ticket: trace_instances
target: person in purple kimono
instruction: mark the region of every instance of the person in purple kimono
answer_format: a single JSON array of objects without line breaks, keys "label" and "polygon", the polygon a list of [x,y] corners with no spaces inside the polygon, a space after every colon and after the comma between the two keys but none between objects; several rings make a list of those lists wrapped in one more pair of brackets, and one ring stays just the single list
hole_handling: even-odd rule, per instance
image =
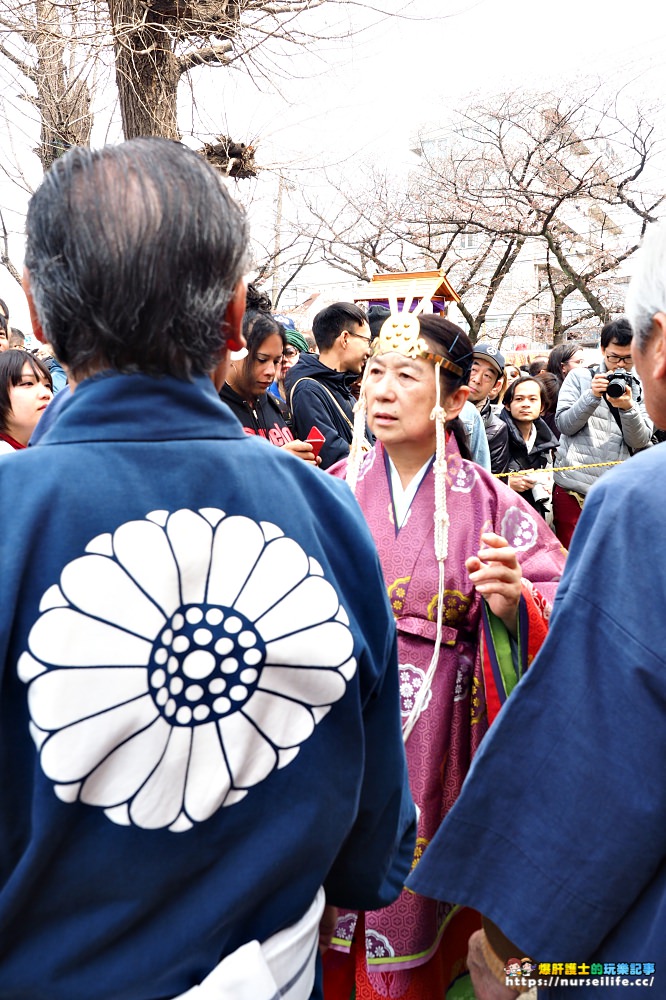
[{"label": "person in purple kimono", "polygon": [[[473,360],[473,345],[460,329],[441,317],[394,313],[384,324],[364,377],[356,420],[362,429],[365,415],[378,443],[365,455],[352,445],[350,457],[331,471],[352,485],[376,543],[397,627],[402,718],[412,793],[419,812],[415,867],[443,819],[456,800],[475,753],[492,719],[530,662],[546,633],[550,605],[564,565],[564,552],[542,519],[513,491],[467,458],[464,439],[458,432],[457,416],[468,395],[467,381]],[[410,1000],[444,996],[451,983],[466,974],[465,957],[470,928],[478,926],[479,915],[446,902],[435,902],[405,890],[395,904],[373,913],[340,913],[332,951],[326,957],[325,1000],[348,1000],[355,988],[356,1000],[392,997]]]}]

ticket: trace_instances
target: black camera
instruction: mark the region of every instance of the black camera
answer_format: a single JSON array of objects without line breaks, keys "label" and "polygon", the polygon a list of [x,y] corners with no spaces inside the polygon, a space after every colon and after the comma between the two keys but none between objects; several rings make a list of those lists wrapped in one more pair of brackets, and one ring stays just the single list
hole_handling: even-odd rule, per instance
[{"label": "black camera", "polygon": [[640,385],[639,379],[630,372],[623,370],[617,369],[611,372],[603,373],[608,379],[608,384],[604,394],[614,399],[620,398],[626,390],[627,386],[636,385]]}]

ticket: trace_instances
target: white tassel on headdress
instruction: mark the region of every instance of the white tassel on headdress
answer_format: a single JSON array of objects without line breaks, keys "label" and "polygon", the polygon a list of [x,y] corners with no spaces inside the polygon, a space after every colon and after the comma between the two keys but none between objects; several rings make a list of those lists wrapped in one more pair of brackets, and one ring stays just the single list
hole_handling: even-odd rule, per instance
[{"label": "white tassel on headdress", "polygon": [[346,473],[346,481],[353,493],[355,493],[358,477],[364,454],[364,445],[366,441],[366,422],[367,402],[365,388],[368,370],[368,366],[366,365],[363,375],[358,399],[354,407],[354,417],[353,432]]},{"label": "white tassel on headdress", "polygon": [[436,402],[430,416],[436,422],[436,449],[433,471],[435,480],[434,541],[435,554],[438,564],[438,591],[435,647],[430,663],[409,715],[403,726],[403,740],[406,742],[414,727],[431,688],[439,658],[442,637],[445,581],[445,560],[448,553],[448,539],[449,519],[446,500],[446,481],[447,475],[446,450],[446,412],[441,403],[441,367],[439,363],[435,365],[436,381]]}]

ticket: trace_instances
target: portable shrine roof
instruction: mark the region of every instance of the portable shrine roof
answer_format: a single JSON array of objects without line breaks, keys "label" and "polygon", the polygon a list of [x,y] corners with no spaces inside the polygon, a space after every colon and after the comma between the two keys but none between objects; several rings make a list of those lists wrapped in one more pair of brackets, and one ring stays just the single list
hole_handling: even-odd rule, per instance
[{"label": "portable shrine roof", "polygon": [[460,297],[450,283],[444,270],[436,270],[375,274],[368,285],[354,295],[355,303],[365,303],[369,305],[388,305],[390,297],[396,297],[401,304],[408,294],[419,300],[426,297],[434,303],[460,302]]}]

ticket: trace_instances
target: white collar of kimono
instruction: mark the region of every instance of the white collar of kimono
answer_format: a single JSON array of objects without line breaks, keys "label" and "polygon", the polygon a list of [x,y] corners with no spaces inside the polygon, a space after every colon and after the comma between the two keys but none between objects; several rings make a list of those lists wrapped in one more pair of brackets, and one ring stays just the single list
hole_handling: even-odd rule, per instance
[{"label": "white collar of kimono", "polygon": [[432,461],[432,456],[427,461],[415,474],[407,486],[403,488],[399,474],[393,462],[389,456],[389,465],[391,476],[391,487],[396,524],[398,528],[402,527],[414,497],[423,478]]}]

